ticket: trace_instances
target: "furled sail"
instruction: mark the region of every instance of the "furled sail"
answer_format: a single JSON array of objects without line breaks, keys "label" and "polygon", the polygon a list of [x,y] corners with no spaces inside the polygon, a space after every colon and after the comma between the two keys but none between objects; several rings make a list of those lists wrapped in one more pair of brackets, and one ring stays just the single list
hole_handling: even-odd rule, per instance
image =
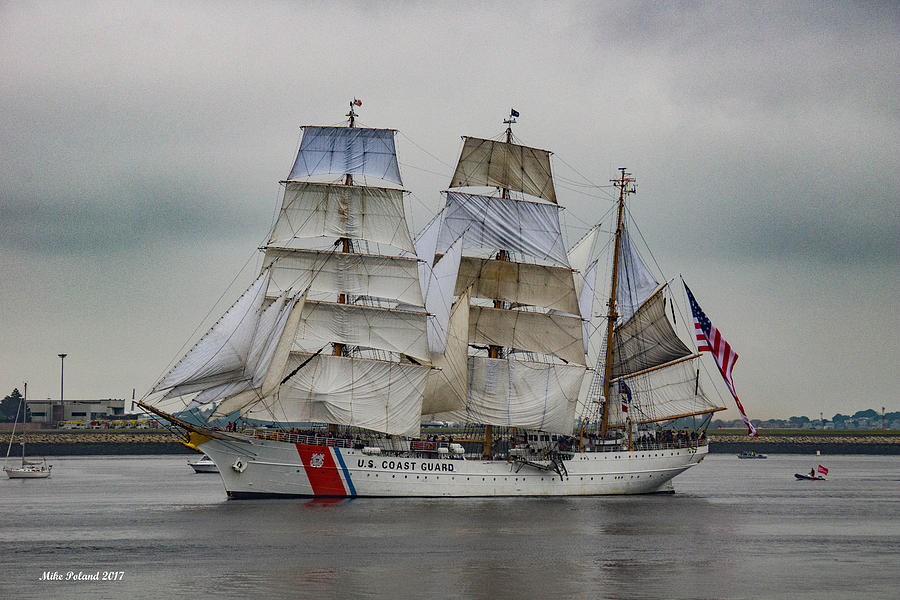
[{"label": "furled sail", "polygon": [[336,294],[346,294],[393,299],[412,306],[423,307],[424,302],[420,286],[417,266],[418,260],[414,258],[328,251],[286,249],[270,247],[266,249],[264,268],[271,267],[272,274],[267,293],[270,297],[276,296],[285,290],[300,290],[310,287],[312,291]]},{"label": "furled sail", "polygon": [[464,146],[449,187],[489,186],[518,191],[556,203],[556,198],[552,178],[548,151],[510,143],[471,137],[465,137]]},{"label": "furled sail", "polygon": [[503,346],[555,356],[568,362],[581,365],[585,364],[581,319],[564,315],[478,306],[470,306],[469,339],[475,343]]},{"label": "furled sail", "polygon": [[465,248],[501,249],[526,254],[539,260],[565,267],[569,266],[559,221],[558,207],[554,205],[453,192],[448,192],[436,252],[443,252],[465,232]]},{"label": "furled sail", "polygon": [[397,189],[288,181],[285,186],[281,210],[267,244],[284,244],[295,238],[327,237],[356,239],[389,244],[401,250],[414,251],[404,212],[402,190]]},{"label": "furled sail", "polygon": [[644,303],[630,319],[615,329],[613,339],[612,378],[619,377],[661,365],[692,354],[675,332],[665,313],[665,296],[661,293],[664,288],[660,290]]},{"label": "furled sail", "polygon": [[[420,428],[420,418],[426,378],[431,366],[323,354],[314,357],[282,385],[277,396],[266,398],[241,410],[244,417],[287,422],[321,422],[358,427],[395,435],[417,435]],[[311,356],[293,352],[285,369],[289,373]]]},{"label": "furled sail", "polygon": [[581,366],[498,359],[469,356],[469,371],[468,399],[465,409],[436,414],[435,418],[464,422],[482,423],[500,426],[523,427],[571,435],[577,396],[585,370]]},{"label": "furled sail", "polygon": [[396,154],[394,140],[395,130],[347,127],[306,126],[299,151],[288,179],[293,180],[299,177],[307,177],[322,174],[345,174],[370,176],[402,185]]},{"label": "furled sail", "polygon": [[460,265],[454,293],[458,295],[472,285],[472,296],[481,298],[501,300],[521,305],[539,306],[571,314],[578,314],[578,304],[574,285],[572,269],[547,265],[537,265],[473,257],[463,257]]},{"label": "furled sail", "polygon": [[469,308],[470,294],[466,289],[452,306],[446,330],[446,341],[442,353],[432,355],[432,363],[435,368],[428,374],[422,409],[423,414],[429,414],[462,409],[466,406],[468,379],[468,350]]}]

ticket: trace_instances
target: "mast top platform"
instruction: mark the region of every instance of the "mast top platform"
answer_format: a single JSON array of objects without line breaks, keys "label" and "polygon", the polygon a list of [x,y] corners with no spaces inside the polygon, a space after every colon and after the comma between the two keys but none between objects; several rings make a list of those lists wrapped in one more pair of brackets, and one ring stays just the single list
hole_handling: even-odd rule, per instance
[{"label": "mast top platform", "polygon": [[636,179],[634,178],[632,173],[626,171],[626,168],[621,167],[617,170],[621,171],[620,177],[616,179],[611,179],[610,181],[614,186],[620,188],[621,195],[636,193]]}]

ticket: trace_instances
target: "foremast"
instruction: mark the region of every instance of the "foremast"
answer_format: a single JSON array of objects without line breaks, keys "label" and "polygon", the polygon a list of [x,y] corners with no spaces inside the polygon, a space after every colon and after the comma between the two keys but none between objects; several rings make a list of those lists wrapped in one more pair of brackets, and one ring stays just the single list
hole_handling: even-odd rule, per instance
[{"label": "foremast", "polygon": [[[423,390],[430,365],[426,332],[426,315],[410,238],[403,208],[403,189],[379,187],[353,181],[356,174],[402,185],[393,139],[395,130],[356,128],[356,110],[363,102],[355,98],[349,104],[347,128],[306,127],[298,156],[285,188],[297,191],[294,199],[287,192],[279,220],[285,223],[290,244],[306,247],[303,238],[337,235],[332,248],[315,256],[301,251],[305,264],[297,266],[302,278],[309,277],[313,291],[336,293],[330,301],[312,301],[295,341],[297,373],[282,400],[281,410],[295,417],[284,420],[327,422],[332,432],[342,425],[400,435],[418,433]],[[342,174],[339,184],[325,184],[306,179],[315,174]],[[308,356],[312,349],[325,341],[331,346],[330,356]],[[287,250],[268,246],[276,265],[275,255]],[[389,253],[382,243],[396,249]],[[313,222],[319,229],[309,229]]]},{"label": "foremast", "polygon": [[[352,100],[348,127],[305,125],[299,151],[284,186],[281,208],[266,242],[260,276],[185,357],[149,392],[166,392],[153,403],[180,397],[188,409],[216,405],[210,419],[238,412],[244,417],[276,422],[316,422],[355,427],[396,435],[418,434],[426,378],[431,370],[424,304],[413,243],[405,218],[402,183],[394,142],[395,130],[356,127],[354,107],[362,101]],[[377,179],[386,184],[354,183],[355,175]]]},{"label": "foremast", "polygon": [[[355,98],[349,103],[348,122],[348,127],[352,129],[355,125],[355,119],[357,115],[353,107],[361,105],[361,101]],[[341,245],[341,252],[346,253],[352,252],[350,237],[340,237],[337,242]],[[345,344],[338,342],[333,342],[333,356],[343,356],[345,353]],[[344,180],[344,185],[349,187],[353,185],[353,177],[351,173],[346,173]],[[338,304],[347,304],[347,295],[342,293],[338,295]],[[336,430],[337,425],[331,425],[331,430]]]},{"label": "foremast", "polygon": [[613,363],[613,346],[616,323],[619,316],[616,301],[618,290],[619,267],[623,227],[624,211],[626,197],[636,191],[635,180],[630,173],[627,173],[625,168],[620,168],[620,178],[610,181],[619,191],[617,211],[617,221],[610,291],[610,296],[608,301],[606,347],[604,363],[603,394],[603,403],[600,433],[602,439],[606,437],[609,426],[610,394]]}]

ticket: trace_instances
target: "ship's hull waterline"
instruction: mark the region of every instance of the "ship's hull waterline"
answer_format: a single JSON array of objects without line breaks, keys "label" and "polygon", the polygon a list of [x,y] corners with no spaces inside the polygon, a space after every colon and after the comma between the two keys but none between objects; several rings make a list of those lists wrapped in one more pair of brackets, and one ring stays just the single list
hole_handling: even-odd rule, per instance
[{"label": "ship's hull waterline", "polygon": [[272,441],[245,437],[239,441],[211,439],[198,446],[218,465],[228,496],[235,497],[292,496],[301,497],[444,497],[575,496],[668,493],[673,491],[672,478],[703,460],[708,452],[708,446],[645,450],[577,453],[564,462],[565,474],[518,462],[495,460],[407,457],[366,454],[358,449]]}]

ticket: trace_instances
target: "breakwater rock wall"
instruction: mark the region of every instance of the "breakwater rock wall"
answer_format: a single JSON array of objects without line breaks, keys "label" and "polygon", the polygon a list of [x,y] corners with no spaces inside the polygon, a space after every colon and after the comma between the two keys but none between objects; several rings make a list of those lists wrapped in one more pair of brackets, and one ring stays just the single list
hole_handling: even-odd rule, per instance
[{"label": "breakwater rock wall", "polygon": [[[86,431],[71,432],[43,431],[34,432],[28,431],[26,442],[26,456],[105,455],[191,454],[197,454],[181,443],[182,436],[166,431],[136,432]],[[16,434],[13,439],[12,455],[21,454],[21,449],[18,445],[21,438],[20,434]],[[0,437],[0,445],[8,446],[10,439],[10,433],[2,433]]]},{"label": "breakwater rock wall", "polygon": [[735,454],[746,451],[776,454],[808,454],[815,455],[818,450],[823,454],[858,454],[889,455],[900,454],[900,434],[865,435],[866,431],[858,434],[826,435],[786,435],[761,435],[757,438],[750,438],[746,436],[709,434],[710,453],[726,453]]}]

